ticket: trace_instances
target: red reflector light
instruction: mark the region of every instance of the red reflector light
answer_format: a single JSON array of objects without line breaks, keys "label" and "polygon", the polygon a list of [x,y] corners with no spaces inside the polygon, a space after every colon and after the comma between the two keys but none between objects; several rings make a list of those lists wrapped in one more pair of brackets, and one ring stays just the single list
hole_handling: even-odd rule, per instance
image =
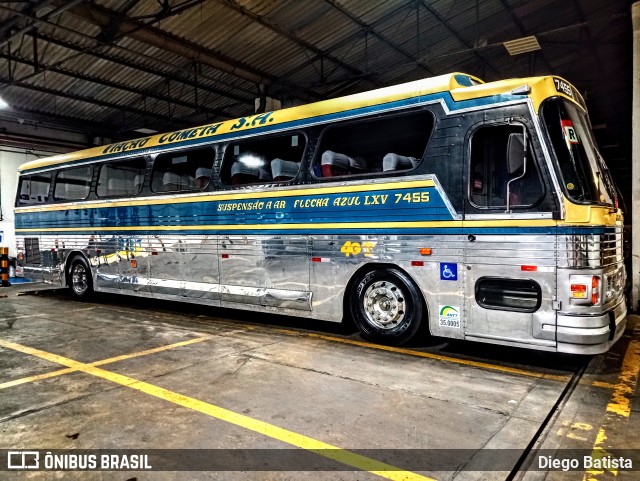
[{"label": "red reflector light", "polygon": [[221,258],[224,259],[225,259],[229,258],[229,254],[221,254]]},{"label": "red reflector light", "polygon": [[412,261],[411,264],[413,266],[424,266],[424,262],[422,261]]},{"label": "red reflector light", "polygon": [[571,291],[574,292],[586,292],[586,290],[587,286],[583,284],[571,284]]},{"label": "red reflector light", "polygon": [[312,262],[322,262],[322,259],[319,257],[312,257]]},{"label": "red reflector light", "polygon": [[529,265],[522,265],[521,267],[521,271],[537,271],[537,266]]},{"label": "red reflector light", "polygon": [[591,301],[592,305],[594,305],[598,303],[599,299],[599,290],[598,292],[599,278],[596,276],[592,276],[592,292]]},{"label": "red reflector light", "polygon": [[131,260],[131,267],[133,268],[137,268],[137,261],[135,260]]}]

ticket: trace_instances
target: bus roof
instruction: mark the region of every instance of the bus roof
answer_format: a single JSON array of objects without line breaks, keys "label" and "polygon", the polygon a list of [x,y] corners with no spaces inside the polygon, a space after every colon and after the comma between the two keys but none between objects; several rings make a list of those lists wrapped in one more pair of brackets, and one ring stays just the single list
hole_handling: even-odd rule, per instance
[{"label": "bus roof", "polygon": [[497,103],[529,96],[536,111],[543,100],[552,96],[562,96],[574,102],[586,110],[584,101],[576,89],[563,79],[550,76],[513,79],[485,83],[475,77],[461,73],[452,73],[351,95],[215,123],[87,149],[31,161],[20,166],[20,172],[25,173],[73,164],[89,160],[120,158],[126,154],[146,154],[161,150],[165,147],[176,147],[245,136],[252,134],[300,127],[311,123],[326,122],[348,116],[350,111],[376,111],[375,107],[392,107],[396,104],[407,105],[410,99],[445,93],[449,93],[447,100],[455,106],[483,99],[485,104]]}]

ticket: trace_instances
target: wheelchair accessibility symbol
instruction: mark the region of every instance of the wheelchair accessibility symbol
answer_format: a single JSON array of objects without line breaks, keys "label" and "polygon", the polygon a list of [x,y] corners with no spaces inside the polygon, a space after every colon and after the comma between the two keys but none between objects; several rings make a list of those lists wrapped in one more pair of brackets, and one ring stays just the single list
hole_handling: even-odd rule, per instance
[{"label": "wheelchair accessibility symbol", "polygon": [[453,281],[458,281],[458,269],[456,263],[440,263],[440,280]]}]

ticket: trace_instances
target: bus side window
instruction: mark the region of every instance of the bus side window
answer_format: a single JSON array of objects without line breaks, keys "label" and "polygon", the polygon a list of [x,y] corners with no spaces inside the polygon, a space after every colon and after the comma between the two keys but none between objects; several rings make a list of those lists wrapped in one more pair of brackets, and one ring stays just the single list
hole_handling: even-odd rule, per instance
[{"label": "bus side window", "polygon": [[51,182],[51,173],[43,173],[41,174],[37,174],[26,177],[22,177],[20,181],[19,193],[17,201],[17,206],[40,204],[44,203],[48,201]]},{"label": "bus side window", "polygon": [[434,124],[433,114],[425,109],[401,114],[394,114],[372,119],[362,119],[327,127],[322,134],[318,151],[312,170],[316,176],[322,178],[409,171],[417,167],[425,152]]},{"label": "bus side window", "polygon": [[151,191],[158,193],[205,190],[210,183],[215,155],[215,149],[208,147],[186,150],[181,150],[158,155],[154,161],[151,182]]},{"label": "bus side window", "polygon": [[224,184],[235,186],[276,182],[284,182],[291,181],[297,176],[306,144],[306,137],[299,133],[288,134],[237,142],[228,145],[225,152],[221,172],[221,179]]},{"label": "bus side window", "polygon": [[[479,128],[471,137],[471,153],[469,173],[469,199],[472,204],[480,208],[506,208],[507,183],[523,173],[522,168],[517,172],[510,172],[507,162],[507,152],[510,135],[522,133],[522,125],[493,125]],[[523,177],[511,183],[509,204],[513,207],[528,207],[540,201],[544,193],[543,185],[535,162],[531,154],[531,149],[527,148],[526,172]]]},{"label": "bus side window", "polygon": [[146,162],[143,157],[103,164],[100,170],[96,190],[97,197],[133,196],[138,195],[142,188],[146,167]]},{"label": "bus side window", "polygon": [[54,200],[83,200],[87,198],[90,192],[93,170],[91,166],[82,167],[64,170],[59,172],[56,177],[54,191]]}]

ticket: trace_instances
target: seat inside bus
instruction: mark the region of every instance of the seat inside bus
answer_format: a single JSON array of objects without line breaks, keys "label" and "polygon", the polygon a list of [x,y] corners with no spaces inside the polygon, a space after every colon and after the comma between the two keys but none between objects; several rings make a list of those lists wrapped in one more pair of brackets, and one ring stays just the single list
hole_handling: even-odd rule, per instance
[{"label": "seat inside bus", "polygon": [[349,170],[351,162],[355,160],[345,154],[335,152],[327,149],[322,155],[321,162],[321,167],[322,177],[333,177],[349,175]]},{"label": "seat inside bus", "polygon": [[400,155],[395,153],[389,153],[384,156],[383,161],[383,171],[409,170],[417,166],[419,162],[419,160],[413,157]]},{"label": "seat inside bus", "polygon": [[244,162],[236,161],[231,168],[231,185],[241,185],[254,183],[258,183],[260,180],[260,171],[259,167],[246,165]]},{"label": "seat inside bus", "polygon": [[193,188],[194,184],[194,179],[190,176],[186,174],[178,174],[178,173],[169,171],[164,173],[163,177],[162,186],[162,190],[167,192],[172,191],[188,190]]},{"label": "seat inside bus", "polygon": [[209,183],[212,171],[212,168],[200,167],[196,169],[195,176],[195,189],[202,189],[206,187]]},{"label": "seat inside bus", "polygon": [[271,166],[272,176],[274,181],[284,181],[293,179],[297,174],[299,169],[299,165],[296,162],[288,161],[278,158],[272,159]]}]

